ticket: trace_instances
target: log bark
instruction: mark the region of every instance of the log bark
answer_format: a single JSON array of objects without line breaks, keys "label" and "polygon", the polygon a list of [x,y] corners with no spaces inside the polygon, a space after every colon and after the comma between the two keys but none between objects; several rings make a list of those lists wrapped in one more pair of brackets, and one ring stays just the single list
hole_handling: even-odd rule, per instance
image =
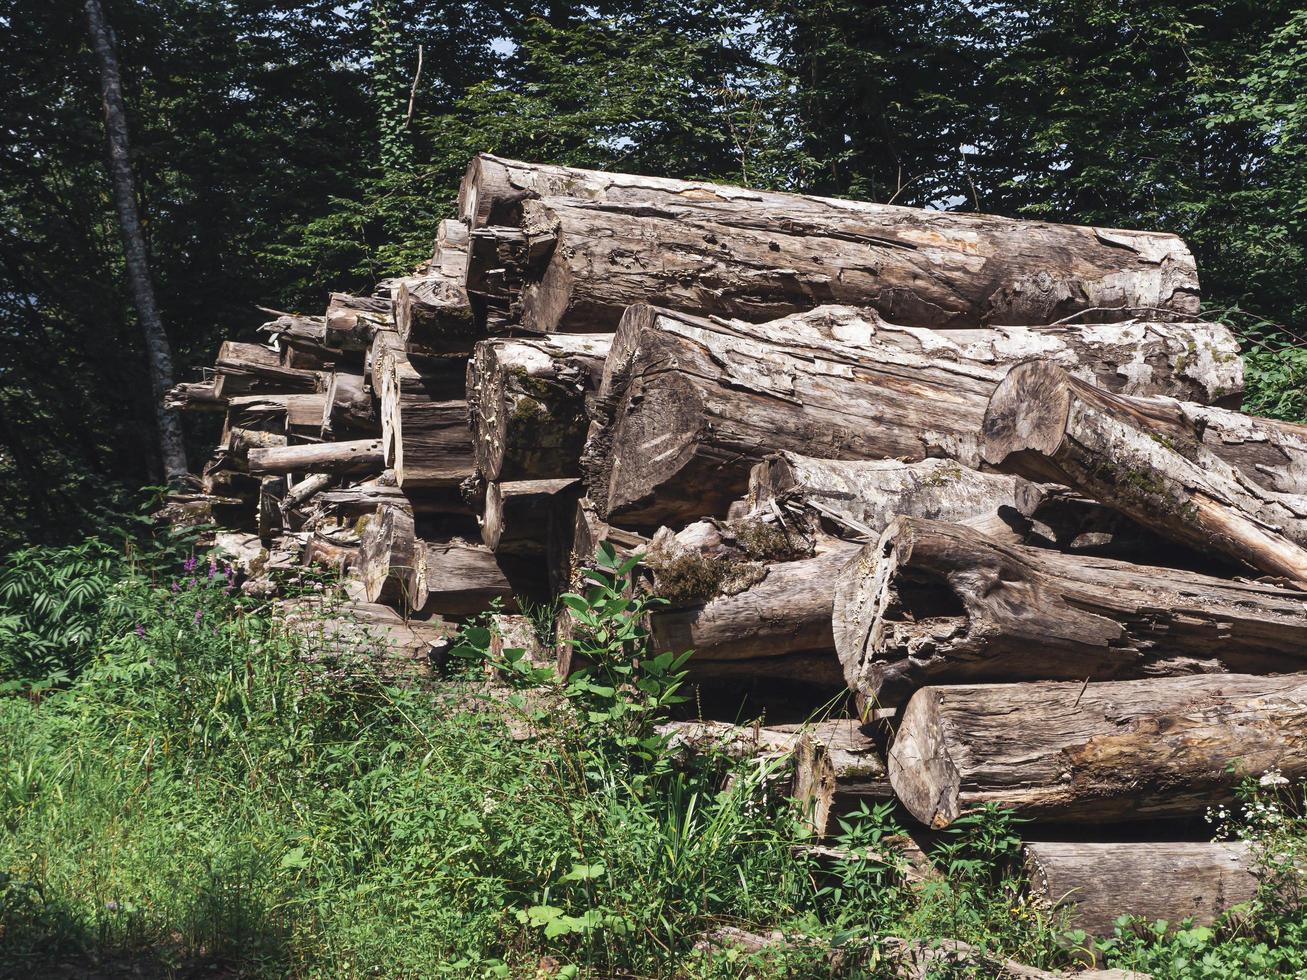
[{"label": "log bark", "polygon": [[602,420],[592,431],[583,460],[588,491],[604,515],[637,526],[689,521],[705,515],[722,516],[747,489],[749,469],[773,451],[788,450],[826,458],[857,459],[952,457],[966,464],[978,463],[976,441],[984,408],[1001,375],[986,366],[920,356],[874,340],[856,348],[816,337],[795,339],[792,330],[768,324],[725,323],[637,307],[623,320],[604,372]]},{"label": "log bark", "polygon": [[[1219,447],[1193,437],[1192,431],[1177,423],[1172,403],[1124,399],[1069,376],[1062,368],[1040,361],[1030,361],[1013,368],[992,396],[983,423],[983,455],[986,462],[1023,475],[1063,483],[1105,503],[1174,540],[1201,550],[1210,550],[1307,587],[1307,494],[1282,492],[1265,488],[1266,478],[1256,479],[1225,459]],[[1285,431],[1272,423],[1262,429]]]},{"label": "log bark", "polygon": [[334,443],[322,443],[250,450],[249,455],[249,472],[256,475],[285,473],[308,473],[357,474],[378,473],[384,468],[380,441],[366,439]]},{"label": "log bark", "polygon": [[367,601],[386,603],[406,611],[421,607],[425,602],[425,564],[419,553],[422,545],[417,536],[412,513],[408,509],[379,504],[362,535],[359,551],[359,570]]},{"label": "log bark", "polygon": [[332,292],[324,319],[324,343],[328,346],[351,351],[367,351],[377,331],[396,330],[390,301],[373,297],[360,297]]},{"label": "log bark", "polygon": [[405,667],[424,673],[429,670],[431,653],[456,632],[456,627],[437,616],[425,617],[403,616],[387,605],[354,601],[338,605],[313,598],[288,601],[282,606],[286,623],[307,641],[306,659],[315,660],[323,657],[364,656],[380,660],[380,666]]},{"label": "log bark", "polygon": [[485,511],[482,520],[482,540],[492,551],[542,557],[547,553],[551,524],[568,519],[580,491],[579,480],[573,479],[519,481],[510,483],[490,483],[486,490]]},{"label": "log bark", "polygon": [[874,740],[863,732],[858,722],[852,719],[831,719],[797,726],[781,726],[781,730],[797,730],[798,736],[793,794],[806,814],[806,820],[818,839],[839,834],[838,821],[861,807],[894,799],[885,762]]},{"label": "log bark", "polygon": [[1117,917],[1130,914],[1151,923],[1162,919],[1174,926],[1191,917],[1196,925],[1211,925],[1224,911],[1254,898],[1258,885],[1254,853],[1249,842],[1182,842],[1162,841],[1125,843],[1031,842],[1023,846],[1024,861],[1033,896],[1047,908],[1066,912],[1068,927],[1101,937],[1111,937]]},{"label": "log bark", "polygon": [[764,201],[687,200],[625,203],[555,197],[523,202],[522,224],[529,254],[552,250],[545,268],[522,290],[522,326],[541,333],[612,330],[630,303],[653,302],[663,307],[761,321],[830,303],[870,306],[895,323],[934,328],[962,328],[1001,324],[1047,324],[1078,313],[1109,321],[1129,318],[1133,311],[1158,309],[1190,316],[1198,312],[1198,282],[1192,254],[1175,236],[1019,221],[987,216],[771,195]]},{"label": "log bark", "polygon": [[580,456],[589,423],[585,397],[597,387],[612,339],[610,335],[572,335],[533,339],[497,339],[480,342],[468,366],[467,383],[470,416],[479,473],[487,480],[516,481],[580,476]]},{"label": "log bark", "polygon": [[1048,822],[1097,823],[1201,814],[1207,806],[1231,802],[1241,780],[1275,768],[1292,781],[1307,775],[1307,675],[1282,676],[1206,675],[1086,684],[1054,682],[926,687],[915,693],[902,716],[888,758],[891,783],[900,801],[922,824],[944,828],[970,807],[991,802],[1014,809],[1020,816]]},{"label": "log bark", "polygon": [[422,578],[425,583],[425,597],[418,607],[427,613],[466,616],[488,611],[496,599],[501,600],[509,611],[515,608],[514,589],[505,569],[492,552],[482,544],[455,537],[442,540],[426,540],[418,551]]},{"label": "log bark", "polygon": [[1302,592],[1258,583],[1231,581],[1195,573],[1001,544],[965,526],[902,516],[844,567],[834,585],[833,638],[850,687],[869,704],[897,704],[921,684],[1037,680],[1118,680],[1195,673],[1279,673],[1307,670],[1307,609]]},{"label": "log bark", "polygon": [[436,240],[432,258],[432,271],[456,282],[464,282],[467,271],[467,255],[469,244],[469,229],[465,223],[452,219],[444,219],[438,223]]},{"label": "log bark", "polygon": [[425,491],[421,493],[407,493],[396,485],[392,471],[385,471],[378,478],[350,486],[344,486],[320,492],[313,501],[314,514],[349,521],[375,513],[378,503],[408,509],[419,515],[470,516],[473,510],[457,491]]},{"label": "log bark", "polygon": [[256,427],[266,420],[262,427],[272,431],[299,435],[312,433],[317,436],[326,404],[326,395],[315,394],[269,394],[232,397],[229,401],[229,424],[244,428]]}]

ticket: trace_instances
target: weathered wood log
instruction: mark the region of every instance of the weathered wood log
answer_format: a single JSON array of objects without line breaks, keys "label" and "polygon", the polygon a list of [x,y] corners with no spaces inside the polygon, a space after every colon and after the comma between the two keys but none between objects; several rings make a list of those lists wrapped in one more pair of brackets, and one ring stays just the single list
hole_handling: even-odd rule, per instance
[{"label": "weathered wood log", "polygon": [[417,537],[412,512],[406,509],[379,504],[362,535],[359,550],[359,571],[367,601],[393,605],[404,611],[422,607],[425,603],[425,564],[420,554],[422,544]]},{"label": "weathered wood log", "polygon": [[330,438],[351,434],[379,435],[381,430],[380,422],[372,397],[362,374],[337,370],[332,374],[326,390],[321,413],[317,421],[321,438]]},{"label": "weathered wood log", "polygon": [[559,521],[557,534],[552,538],[548,560],[551,590],[555,595],[579,587],[583,569],[592,565],[601,542],[608,541],[620,555],[628,557],[642,550],[648,543],[648,538],[636,532],[609,525],[600,518],[592,501],[584,496],[577,501],[570,533],[566,522]]},{"label": "weathered wood log", "polygon": [[1176,541],[1201,550],[1212,550],[1267,573],[1307,585],[1307,494],[1277,492],[1224,459],[1218,448],[1199,441],[1168,412],[1151,412],[1154,405],[1170,410],[1168,403],[1122,398],[1071,377],[1062,368],[1040,361],[1030,361],[1012,369],[992,396],[983,423],[983,454],[986,462],[1029,477],[1062,483],[1104,502]]},{"label": "weathered wood log", "polygon": [[367,351],[375,333],[382,330],[396,330],[389,300],[371,297],[358,297],[340,293],[332,293],[324,319],[324,342],[329,346],[351,351]]},{"label": "weathered wood log", "polygon": [[312,473],[355,474],[378,473],[384,468],[380,441],[365,439],[333,443],[322,443],[249,450],[249,473],[257,475],[283,473]]},{"label": "weathered wood log", "polygon": [[215,391],[216,383],[213,379],[199,382],[183,382],[175,385],[165,394],[164,404],[166,408],[173,410],[198,411],[224,411],[227,407],[227,399],[218,397]]},{"label": "weathered wood log", "polygon": [[490,677],[502,679],[509,674],[503,667],[506,650],[522,650],[520,662],[534,669],[552,668],[554,664],[552,653],[541,639],[535,623],[529,617],[518,614],[497,614],[489,617],[488,628],[490,633],[489,654],[485,670]]},{"label": "weathered wood log", "polygon": [[215,398],[226,398],[242,394],[271,393],[320,392],[326,384],[320,371],[284,366],[277,351],[259,345],[226,341],[220,347],[216,365]]},{"label": "weathered wood log", "polygon": [[1307,670],[1307,604],[1298,590],[1060,552],[1001,544],[967,526],[901,516],[842,569],[834,585],[833,638],[850,687],[868,704],[897,704],[921,684],[1034,680],[1114,680],[1196,673],[1281,673]]},{"label": "weathered wood log", "polygon": [[443,219],[438,223],[436,240],[432,258],[432,271],[449,279],[460,282],[465,279],[467,268],[467,255],[469,244],[469,227],[461,221],[453,219]]},{"label": "weathered wood log", "polygon": [[[460,188],[459,215],[468,226],[541,224],[528,202],[541,198],[570,198],[579,215],[560,217],[560,251],[586,252],[609,268],[642,279],[641,295],[620,305],[678,291],[686,294],[686,309],[705,310],[704,293],[736,307],[762,307],[758,320],[834,300],[874,306],[891,319],[928,326],[1053,322],[1074,312],[1103,307],[1163,307],[1185,313],[1198,312],[1198,282],[1192,255],[1179,239],[1169,235],[1078,227],[767,192],[719,185],[522,163],[482,154],[473,160]],[[659,242],[658,263],[634,269],[651,240]],[[604,248],[592,238],[601,226],[626,239]],[[625,263],[617,253],[624,245],[628,249]]]},{"label": "weathered wood log", "polygon": [[486,491],[484,515],[481,524],[483,542],[493,551],[543,557],[548,549],[550,526],[556,522],[569,520],[573,513],[573,506],[580,494],[580,481],[576,479],[551,479],[488,484]]},{"label": "weathered wood log", "polygon": [[678,609],[655,608],[650,617],[651,642],[656,652],[694,650],[691,662],[696,668],[706,661],[734,661],[811,652],[828,652],[834,649],[831,621],[834,576],[859,549],[855,544],[831,541],[828,550],[811,559],[760,566],[756,575],[739,580],[744,587],[734,594],[722,594]]},{"label": "weathered wood log", "polygon": [[282,516],[281,502],[287,492],[287,478],[283,475],[269,475],[262,477],[259,494],[256,521],[257,530],[261,541],[266,545],[271,545],[273,539],[280,535],[285,528]]},{"label": "weathered wood log", "polygon": [[635,306],[623,320],[606,365],[603,383],[606,419],[592,431],[583,460],[588,491],[603,514],[636,526],[689,521],[704,515],[722,516],[747,487],[749,469],[773,451],[786,450],[827,458],[858,459],[952,457],[968,465],[978,461],[975,443],[986,403],[1001,376],[989,367],[920,356],[874,340],[856,348],[817,338],[795,340],[792,331],[766,324],[712,321]]},{"label": "weathered wood log", "polygon": [[619,202],[556,197],[523,201],[521,222],[530,254],[552,249],[546,268],[522,292],[523,328],[544,332],[611,330],[630,303],[650,301],[671,308],[761,321],[829,303],[870,306],[897,323],[937,328],[1050,323],[1077,313],[1108,320],[1126,319],[1133,311],[1158,309],[1192,315],[1198,311],[1198,283],[1192,255],[1178,238],[1167,235],[1017,221],[1005,218],[768,194],[765,201],[694,200]]},{"label": "weathered wood log", "polygon": [[425,356],[439,356],[447,354],[469,354],[476,342],[484,337],[484,330],[477,323],[461,282],[440,274],[419,277],[405,277],[398,280],[393,293],[394,298],[393,315],[397,331],[406,348],[413,353]]},{"label": "weathered wood log", "polygon": [[544,338],[488,340],[478,344],[466,372],[471,427],[475,440],[478,472],[487,480],[516,481],[580,476],[580,454],[589,423],[585,400],[598,384],[612,339],[611,335],[575,335]]},{"label": "weathered wood log", "polygon": [[465,372],[461,364],[440,364],[420,371],[403,351],[386,345],[379,351],[379,397],[383,444],[399,485],[408,489],[452,488],[475,474],[475,459],[471,433],[467,424],[467,405],[464,397]]},{"label": "weathered wood log", "polygon": [[915,693],[901,717],[888,757],[890,780],[897,796],[913,816],[930,827],[945,828],[969,807],[992,802],[1014,809],[1021,816],[1048,822],[1107,822],[1198,814],[1210,805],[1229,803],[1242,779],[1276,768],[1291,780],[1307,776],[1307,674],[1281,676],[1205,675],[1085,684],[1055,682],[927,687]]},{"label": "weathered wood log", "polygon": [[1174,926],[1189,918],[1197,925],[1208,925],[1229,908],[1254,899],[1258,886],[1255,857],[1248,842],[1182,842],[1162,841],[1121,843],[1031,842],[1023,846],[1024,861],[1033,896],[1047,908],[1066,911],[1068,927],[1101,937],[1112,936],[1116,919],[1125,914],[1152,922],[1163,920]]},{"label": "weathered wood log", "polygon": [[508,611],[515,608],[514,588],[502,564],[486,546],[457,537],[446,539],[428,539],[419,550],[420,573],[425,584],[425,598],[416,606],[426,612],[461,616],[478,614],[489,610],[495,599],[501,600]]},{"label": "weathered wood log", "polygon": [[423,673],[430,671],[430,654],[456,632],[456,627],[437,616],[421,617],[403,616],[388,606],[374,603],[356,602],[335,603],[311,596],[282,603],[286,624],[307,642],[306,659],[319,661],[325,657],[362,657],[375,661],[384,674],[413,671]]}]

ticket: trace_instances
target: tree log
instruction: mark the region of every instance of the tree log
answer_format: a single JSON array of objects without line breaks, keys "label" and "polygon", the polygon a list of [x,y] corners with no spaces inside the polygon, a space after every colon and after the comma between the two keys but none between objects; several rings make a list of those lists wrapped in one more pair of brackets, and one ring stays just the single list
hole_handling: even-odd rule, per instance
[{"label": "tree log", "polygon": [[394,292],[394,321],[401,340],[410,352],[427,356],[439,356],[449,354],[470,354],[476,342],[484,336],[484,331],[476,322],[466,293],[460,283],[441,274],[419,277],[405,277],[398,280]]},{"label": "tree log", "polygon": [[1200,550],[1213,550],[1269,574],[1278,575],[1307,586],[1307,494],[1277,492],[1224,459],[1218,447],[1197,440],[1185,426],[1176,423],[1172,404],[1112,395],[1072,377],[1055,365],[1033,360],[1013,368],[992,396],[982,424],[984,461],[1009,471],[1066,484],[1105,503],[1177,541]]},{"label": "tree log", "polygon": [[325,387],[325,381],[320,371],[284,366],[277,351],[259,345],[226,341],[220,347],[216,365],[215,397],[224,398],[242,394],[280,394],[296,392],[318,393]]},{"label": "tree log", "polygon": [[1307,776],[1307,675],[1282,676],[1206,675],[1086,684],[1054,682],[926,687],[915,693],[902,716],[888,757],[891,785],[911,815],[930,827],[945,828],[969,807],[991,802],[1013,808],[1019,815],[1042,821],[1094,823],[1200,814],[1207,806],[1231,802],[1242,779],[1276,768],[1291,781]]},{"label": "tree log", "polygon": [[380,478],[351,486],[341,487],[320,492],[313,501],[314,513],[350,521],[376,512],[378,504],[401,507],[422,515],[471,515],[471,508],[456,490],[436,492],[426,491],[416,494],[407,493],[396,485],[391,471],[385,471]]},{"label": "tree log", "polygon": [[359,570],[367,601],[397,606],[405,611],[421,607],[425,601],[424,563],[419,555],[421,544],[417,537],[412,512],[404,508],[379,504],[363,533],[359,550]]},{"label": "tree log", "polygon": [[805,811],[807,821],[818,839],[838,834],[838,821],[862,806],[894,799],[885,763],[873,739],[862,731],[858,722],[852,719],[830,719],[797,726],[782,726],[782,730],[797,730],[799,737],[796,756],[793,794]]},{"label": "tree log", "polygon": [[522,291],[522,326],[540,333],[612,330],[629,304],[650,301],[669,308],[762,321],[829,303],[870,306],[896,323],[933,328],[962,328],[1001,324],[1047,324],[1080,312],[1108,321],[1128,318],[1132,311],[1160,309],[1190,316],[1198,311],[1198,283],[1193,257],[1180,239],[1168,235],[1018,221],[988,216],[769,194],[767,199],[620,203],[556,197],[524,202],[522,221],[528,254],[552,250],[546,266]]},{"label": "tree log", "polygon": [[346,350],[367,351],[375,333],[382,330],[395,331],[395,326],[390,302],[379,298],[369,297],[358,297],[340,293],[332,293],[324,319],[324,342],[329,346]]},{"label": "tree log", "polygon": [[[991,323],[1050,323],[1071,313],[1105,307],[1159,307],[1196,314],[1199,288],[1193,259],[1183,242],[1171,235],[1080,227],[751,190],[721,185],[522,163],[482,154],[473,160],[460,188],[459,215],[468,226],[550,224],[534,199],[572,198],[557,207],[560,239],[552,262],[574,275],[586,259],[599,263],[583,282],[600,287],[597,297],[567,297],[616,308],[615,323],[626,304],[664,295],[682,298],[682,306],[662,299],[663,305],[764,319],[831,301],[870,305],[895,321],[926,326],[976,326]],[[630,283],[625,300],[603,295],[601,278],[611,271]],[[655,263],[649,242],[658,242]]]},{"label": "tree log", "polygon": [[350,372],[336,371],[332,375],[327,387],[322,410],[317,421],[321,438],[331,438],[338,435],[355,434],[380,435],[381,425],[363,375]]},{"label": "tree log", "polygon": [[384,468],[380,441],[365,439],[334,443],[322,443],[249,450],[249,472],[256,475],[285,473],[312,473],[355,474],[378,473]]},{"label": "tree log", "polygon": [[386,605],[360,602],[349,602],[339,605],[314,598],[304,598],[283,603],[286,623],[308,642],[307,659],[318,659],[324,656],[372,656],[388,667],[407,665],[423,672],[428,671],[431,652],[455,633],[456,627],[437,616],[423,617],[402,616]]},{"label": "tree log", "polygon": [[598,384],[612,339],[610,335],[573,335],[534,339],[498,339],[481,342],[468,366],[467,385],[471,423],[479,472],[486,480],[519,481],[580,476],[580,455],[589,423],[585,400]]},{"label": "tree log", "polygon": [[1101,937],[1111,937],[1117,917],[1130,914],[1151,923],[1162,919],[1174,926],[1191,917],[1197,925],[1211,925],[1222,912],[1254,898],[1258,885],[1254,855],[1248,842],[1158,842],[1127,843],[1033,842],[1024,844],[1023,853],[1032,895],[1048,908],[1068,911],[1068,927]]},{"label": "tree log", "polygon": [[386,346],[381,353],[379,396],[383,443],[390,455],[389,460],[399,485],[409,489],[442,488],[454,487],[475,474],[474,448],[467,422],[468,408],[464,397],[465,377],[462,365],[446,364],[434,365],[428,370],[418,370],[402,351]]},{"label": "tree log", "polygon": [[1236,582],[1189,572],[1000,544],[964,525],[901,517],[845,567],[834,584],[833,638],[850,687],[870,704],[897,704],[921,684],[1034,680],[1118,680],[1195,673],[1279,673],[1307,670],[1307,605],[1301,592],[1258,583]]},{"label": "tree log", "polygon": [[[725,515],[732,501],[746,492],[750,467],[774,451],[788,450],[826,458],[861,459],[951,457],[970,465],[978,461],[975,443],[987,400],[1001,376],[990,368],[944,359],[932,359],[872,340],[859,348],[815,338],[796,340],[791,329],[699,319],[636,306],[623,321],[604,371],[602,419],[592,431],[583,459],[588,491],[604,515],[638,526]],[[626,365],[620,352],[634,352]]]},{"label": "tree log", "polygon": [[573,512],[572,507],[580,493],[579,479],[553,479],[489,484],[486,491],[485,510],[482,522],[482,540],[492,551],[542,557],[547,553],[551,524],[568,519]]},{"label": "tree log", "polygon": [[705,661],[731,661],[833,650],[834,642],[831,631],[832,585],[838,570],[859,550],[857,545],[831,541],[827,551],[805,561],[781,562],[761,567],[753,582],[734,594],[723,594],[677,609],[655,608],[649,619],[654,652],[694,650],[691,662],[695,667]]},{"label": "tree log", "polygon": [[199,382],[185,382],[174,385],[165,396],[165,407],[174,410],[197,411],[225,411],[227,407],[227,399],[218,397],[215,392],[216,381],[210,380]]},{"label": "tree log", "polygon": [[455,537],[443,540],[427,540],[419,551],[421,573],[426,589],[425,597],[419,606],[424,612],[463,616],[479,614],[490,609],[494,599],[500,599],[508,610],[515,608],[514,589],[501,563],[491,551],[483,545]]}]

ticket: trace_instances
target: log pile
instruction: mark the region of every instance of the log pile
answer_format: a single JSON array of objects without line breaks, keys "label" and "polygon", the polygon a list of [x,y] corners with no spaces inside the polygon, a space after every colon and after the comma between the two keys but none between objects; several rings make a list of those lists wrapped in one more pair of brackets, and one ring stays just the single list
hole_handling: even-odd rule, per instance
[{"label": "log pile", "polygon": [[[465,175],[456,218],[440,223],[431,260],[365,298],[333,293],[323,315],[279,314],[263,327],[269,344],[224,343],[211,379],[177,386],[169,403],[226,416],[221,442],[203,473],[203,491],[175,504],[257,535],[265,550],[341,575],[374,619],[378,603],[431,627],[573,590],[605,541],[620,555],[640,555],[636,587],[659,599],[647,621],[655,652],[694,650],[686,667],[705,704],[767,706],[769,726],[746,733],[717,725],[675,733],[678,744],[790,759],[788,791],[805,802],[818,837],[862,801],[894,800],[926,828],[944,829],[971,806],[996,801],[1052,828],[1188,817],[1230,800],[1239,779],[1268,769],[1307,774],[1307,427],[1242,415],[1239,347],[1225,326],[1200,320],[1194,259],[1176,236],[903,208],[479,157]],[[1146,853],[1155,885],[1139,891],[1139,910],[1152,917],[1214,916],[1211,881],[1229,901],[1247,894],[1248,856],[1235,849],[1180,841],[1031,844],[1027,860],[1051,905],[1082,894],[1072,921],[1096,930],[1129,907],[1119,885],[1086,869],[1129,867]],[[554,661],[562,674],[588,666],[570,650],[577,626],[562,612],[553,646],[532,644],[531,663]],[[848,714],[814,727],[795,724],[844,691]]]}]

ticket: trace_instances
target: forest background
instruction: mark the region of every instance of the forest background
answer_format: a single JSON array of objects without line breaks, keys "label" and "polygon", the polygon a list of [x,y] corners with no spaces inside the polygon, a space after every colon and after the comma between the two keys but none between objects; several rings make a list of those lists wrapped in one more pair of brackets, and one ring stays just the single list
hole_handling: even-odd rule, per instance
[{"label": "forest background", "polygon": [[[425,3],[252,0],[106,0],[103,9],[116,34],[133,146],[133,167],[163,319],[177,354],[179,380],[192,380],[222,339],[254,339],[263,307],[320,314],[330,289],[367,292],[377,279],[405,271],[426,255],[468,159],[479,150],[520,158],[889,202],[1180,233],[1197,254],[1208,313],[1234,325],[1245,342],[1251,412],[1307,418],[1307,13],[1300,0],[925,2],[643,0],[582,4],[479,0]],[[123,273],[123,252],[109,184],[99,76],[80,5],[72,0],[0,0],[0,58],[6,77],[0,122],[0,551],[25,543],[70,541],[139,501],[140,486],[160,480],[147,363]],[[215,434],[187,419],[193,467]]]}]

